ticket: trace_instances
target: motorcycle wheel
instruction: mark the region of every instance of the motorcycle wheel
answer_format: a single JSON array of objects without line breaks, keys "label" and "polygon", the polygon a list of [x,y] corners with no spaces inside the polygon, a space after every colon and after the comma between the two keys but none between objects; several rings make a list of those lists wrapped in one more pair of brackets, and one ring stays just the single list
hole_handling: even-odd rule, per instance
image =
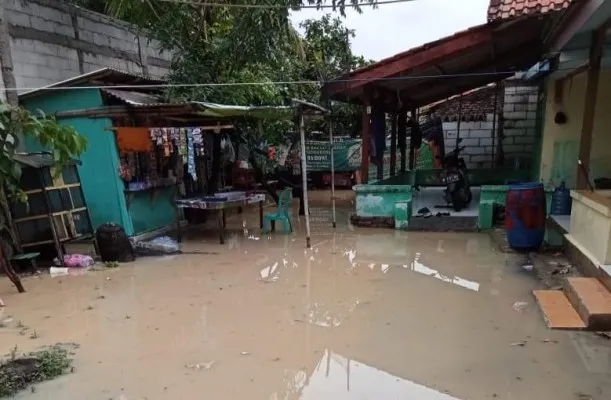
[{"label": "motorcycle wheel", "polygon": [[467,198],[467,194],[464,187],[461,187],[452,193],[452,204],[454,211],[459,212],[465,207],[465,199]]}]

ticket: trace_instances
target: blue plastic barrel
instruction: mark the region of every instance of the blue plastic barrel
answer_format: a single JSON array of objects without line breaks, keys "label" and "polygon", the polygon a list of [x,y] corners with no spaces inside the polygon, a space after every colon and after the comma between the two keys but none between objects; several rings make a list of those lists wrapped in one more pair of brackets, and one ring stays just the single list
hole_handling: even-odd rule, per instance
[{"label": "blue plastic barrel", "polygon": [[509,185],[506,202],[505,222],[508,244],[513,248],[517,250],[537,250],[542,244],[545,232],[546,210],[546,200],[543,184],[539,183],[526,183],[522,184]]},{"label": "blue plastic barrel", "polygon": [[563,181],[560,186],[555,189],[553,193],[550,208],[550,215],[571,215],[572,201],[570,195],[570,190],[566,188],[565,184]]}]

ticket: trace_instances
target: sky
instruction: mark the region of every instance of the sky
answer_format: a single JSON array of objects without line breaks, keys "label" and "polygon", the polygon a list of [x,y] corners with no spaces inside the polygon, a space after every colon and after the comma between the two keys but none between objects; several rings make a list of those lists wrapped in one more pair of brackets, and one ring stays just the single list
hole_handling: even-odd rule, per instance
[{"label": "sky", "polygon": [[[487,8],[490,0],[414,0],[401,3],[381,5],[376,9],[370,7],[363,7],[363,13],[359,14],[353,10],[346,10],[344,21],[345,26],[356,31],[352,43],[352,50],[357,55],[363,55],[366,59],[379,60],[409,49],[450,35],[454,33],[486,22]],[[306,9],[292,14],[293,25],[301,31],[298,24],[306,19],[317,18],[333,11],[329,9],[322,10]]]}]

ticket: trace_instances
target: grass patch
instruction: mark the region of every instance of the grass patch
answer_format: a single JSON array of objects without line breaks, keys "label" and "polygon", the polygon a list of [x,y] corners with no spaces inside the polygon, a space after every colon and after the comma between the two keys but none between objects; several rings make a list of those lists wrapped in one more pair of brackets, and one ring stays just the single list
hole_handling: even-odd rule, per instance
[{"label": "grass patch", "polygon": [[71,369],[72,360],[69,357],[68,351],[58,345],[49,348],[18,357],[16,348],[10,353],[7,360],[3,361],[0,365],[0,397],[7,397],[11,396],[33,384],[53,379],[66,373]]}]

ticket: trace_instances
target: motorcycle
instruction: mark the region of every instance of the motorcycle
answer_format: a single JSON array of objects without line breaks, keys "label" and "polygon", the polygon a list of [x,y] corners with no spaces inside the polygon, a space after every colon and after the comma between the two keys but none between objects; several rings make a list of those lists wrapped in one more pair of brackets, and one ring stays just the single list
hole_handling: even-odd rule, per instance
[{"label": "motorcycle", "polygon": [[[443,162],[443,170],[441,178],[443,183],[447,185],[444,194],[444,199],[447,205],[452,207],[454,211],[458,212],[467,207],[472,200],[472,195],[469,184],[467,167],[464,158],[460,157],[460,153],[465,149],[465,145],[454,149],[445,156]],[[458,144],[462,141],[459,139]]]}]

